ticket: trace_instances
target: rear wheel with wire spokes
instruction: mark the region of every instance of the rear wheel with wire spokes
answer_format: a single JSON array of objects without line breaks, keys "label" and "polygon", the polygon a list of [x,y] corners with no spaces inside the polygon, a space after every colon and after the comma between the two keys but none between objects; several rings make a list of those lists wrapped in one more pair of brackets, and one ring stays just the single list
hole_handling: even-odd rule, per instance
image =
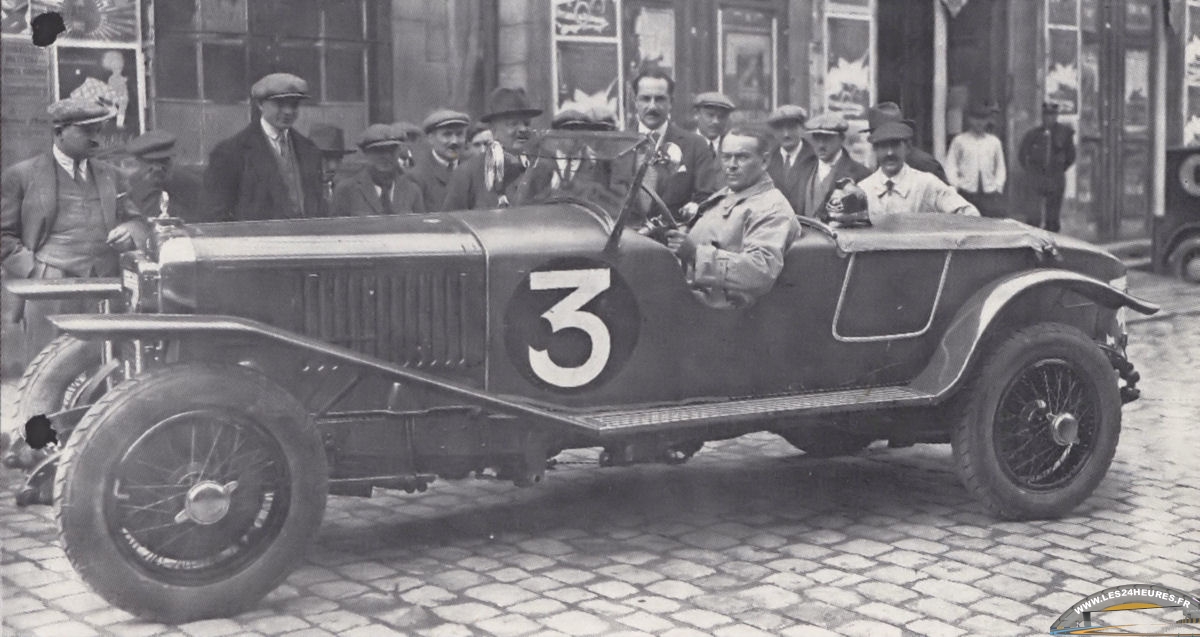
[{"label": "rear wheel with wire spokes", "polygon": [[203,365],[175,365],[152,371],[121,384],[90,409],[66,447],[54,487],[65,551],[81,577],[112,604],[145,617],[174,622],[238,613],[274,588],[292,569],[319,527],[326,497],[327,471],[323,449],[311,418],[292,396],[258,373],[240,367]]}]

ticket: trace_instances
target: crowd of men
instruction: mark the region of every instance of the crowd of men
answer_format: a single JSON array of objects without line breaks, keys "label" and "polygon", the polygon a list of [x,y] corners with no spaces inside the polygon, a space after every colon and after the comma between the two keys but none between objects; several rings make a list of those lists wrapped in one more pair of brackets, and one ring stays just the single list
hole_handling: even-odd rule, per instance
[{"label": "crowd of men", "polygon": [[[249,94],[260,115],[239,132],[213,147],[200,187],[188,194],[172,168],[176,138],[164,131],[150,131],[127,144],[136,168],[127,175],[94,160],[100,124],[114,115],[110,107],[72,97],[49,106],[55,138],[49,151],[8,168],[3,174],[0,220],[0,264],[7,279],[114,276],[119,252],[139,244],[148,235],[145,219],[159,214],[168,198],[173,216],[212,221],[392,214],[503,207],[513,193],[485,187],[484,150],[497,143],[504,150],[505,174],[519,174],[531,164],[525,154],[533,118],[542,114],[519,88],[498,88],[488,96],[486,111],[476,123],[464,112],[441,107],[428,114],[419,126],[406,122],[370,124],[356,139],[362,167],[346,175],[341,162],[350,153],[340,127],[317,123],[304,135],[294,128],[310,88],[304,78],[275,72],[254,83]],[[894,103],[880,103],[869,110],[867,130],[877,166],[874,170],[853,159],[845,145],[849,123],[836,111],[810,115],[798,105],[778,106],[761,126],[731,125],[736,104],[720,92],[704,92],[692,100],[695,132],[673,120],[675,81],[661,71],[647,70],[631,82],[637,132],[649,136],[655,152],[671,159],[657,164],[645,179],[669,210],[695,217],[688,230],[672,230],[661,237],[688,268],[689,279],[709,304],[730,307],[746,304],[771,286],[782,267],[783,252],[799,231],[797,216],[825,218],[831,193],[842,184],[857,182],[870,216],[912,211],[1004,216],[1005,161],[999,139],[988,130],[991,114],[986,108],[969,111],[967,129],[950,144],[946,167],[913,144],[914,126]],[[1020,144],[1019,163],[1034,177],[1042,204],[1032,223],[1057,231],[1065,171],[1074,162],[1073,131],[1057,122],[1053,105],[1045,106],[1043,126],[1031,131]],[[8,299],[8,321],[24,319],[33,353],[52,336],[45,315],[83,310],[64,300],[30,305],[29,309]],[[563,111],[553,116],[553,129],[617,130],[616,115]]]}]

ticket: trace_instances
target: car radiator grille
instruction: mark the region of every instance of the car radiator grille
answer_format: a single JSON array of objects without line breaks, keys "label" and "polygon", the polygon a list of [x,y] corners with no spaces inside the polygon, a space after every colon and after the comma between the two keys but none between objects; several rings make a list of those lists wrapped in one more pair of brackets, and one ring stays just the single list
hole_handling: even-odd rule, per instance
[{"label": "car radiator grille", "polygon": [[470,273],[449,270],[419,271],[385,275],[369,272],[326,272],[306,274],[303,281],[302,301],[305,333],[310,336],[366,354],[416,368],[460,368],[476,365],[482,358],[483,311],[471,309],[471,287],[480,293],[482,286],[472,286]]}]

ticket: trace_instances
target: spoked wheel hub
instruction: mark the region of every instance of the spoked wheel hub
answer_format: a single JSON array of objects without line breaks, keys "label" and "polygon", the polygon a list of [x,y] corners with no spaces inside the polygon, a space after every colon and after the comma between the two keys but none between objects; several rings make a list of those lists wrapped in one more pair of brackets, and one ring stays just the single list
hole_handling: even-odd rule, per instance
[{"label": "spoked wheel hub", "polygon": [[1063,359],[1044,359],[1027,366],[1015,376],[1003,392],[997,410],[994,436],[997,453],[1005,472],[1022,487],[1033,490],[1048,490],[1058,488],[1074,478],[1090,458],[1098,424],[1097,399],[1094,388],[1074,365]]},{"label": "spoked wheel hub", "polygon": [[237,481],[232,481],[224,485],[210,480],[205,480],[195,484],[188,491],[183,509],[175,516],[175,523],[183,523],[189,520],[197,524],[206,525],[214,524],[222,520],[229,511],[231,502],[231,495],[238,485]]}]

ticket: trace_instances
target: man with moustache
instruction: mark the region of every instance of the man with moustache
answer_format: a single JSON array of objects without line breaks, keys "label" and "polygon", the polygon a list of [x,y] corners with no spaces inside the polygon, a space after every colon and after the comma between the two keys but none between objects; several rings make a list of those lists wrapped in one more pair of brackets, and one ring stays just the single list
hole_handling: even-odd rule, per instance
[{"label": "man with moustache", "polygon": [[736,126],[725,135],[720,155],[727,186],[700,204],[701,214],[689,230],[673,229],[666,231],[667,245],[685,265],[688,279],[697,298],[713,307],[727,309],[745,307],[770,290],[783,267],[784,252],[800,232],[800,226],[785,197],[775,186],[767,171],[767,165],[773,142],[768,131],[750,127]]},{"label": "man with moustache", "polygon": [[[868,110],[868,133],[887,122],[899,122],[904,124],[915,133],[915,123],[911,120],[905,119],[901,108],[895,102],[881,102]],[[910,141],[906,163],[911,167],[919,171],[932,174],[946,184],[950,183],[947,174],[942,165],[933,155],[914,145]]]},{"label": "man with moustache", "polygon": [[351,154],[355,151],[345,148],[344,132],[340,127],[323,123],[316,123],[309,128],[309,137],[320,151],[321,159],[322,194],[331,215],[335,216],[345,214],[331,208],[334,190],[344,158],[347,154]]},{"label": "man with moustache", "polygon": [[[47,110],[53,125],[53,144],[50,151],[14,165],[0,175],[0,271],[6,279],[50,279],[118,276],[120,252],[144,247],[149,228],[127,195],[125,183],[117,169],[93,158],[102,124],[116,115],[115,109],[91,100],[72,98],[53,102]],[[12,297],[5,318],[14,323],[23,319],[27,353],[31,358],[54,337],[55,330],[46,318],[51,315],[95,311],[77,299],[22,302]]]},{"label": "man with moustache", "polygon": [[696,122],[697,132],[704,138],[714,157],[719,155],[720,142],[729,129],[731,113],[736,110],[736,106],[730,98],[718,92],[705,92],[696,96],[693,101],[693,115]]},{"label": "man with moustache", "polygon": [[499,87],[489,95],[487,112],[479,119],[491,127],[495,141],[504,149],[504,178],[503,192],[498,194],[485,186],[485,154],[476,155],[460,166],[452,175],[443,206],[444,210],[475,209],[488,209],[508,206],[520,177],[530,163],[530,159],[524,153],[531,134],[531,119],[543,112],[529,104],[524,89]]},{"label": "man with moustache", "polygon": [[911,147],[913,131],[906,123],[893,121],[885,123],[872,130],[869,140],[873,147],[878,169],[857,184],[868,198],[868,213],[873,222],[883,215],[898,213],[915,213],[932,212],[979,216],[978,210],[959,194],[957,190],[930,173],[917,170],[906,163]]},{"label": "man with moustache", "polygon": [[406,174],[421,187],[424,208],[431,213],[448,209],[444,207],[448,186],[453,172],[458,165],[466,143],[466,132],[471,118],[464,113],[448,109],[437,109],[430,113],[422,123],[427,144],[414,152],[413,167]]},{"label": "man with moustache", "polygon": [[292,128],[299,116],[301,100],[308,98],[308,83],[300,77],[286,73],[272,73],[260,79],[251,87],[251,97],[261,114],[260,118],[232,137],[217,144],[211,152],[204,176],[204,185],[211,218],[222,220],[251,220],[317,217],[327,216],[327,207],[322,192],[321,153],[315,143]]},{"label": "man with moustache", "polygon": [[372,124],[361,134],[358,144],[368,164],[350,177],[340,180],[335,187],[333,195],[333,209],[338,216],[359,216],[425,212],[423,197],[419,186],[401,171],[397,158],[402,142],[393,135],[394,129],[388,124]]},{"label": "man with moustache", "polygon": [[804,207],[804,183],[815,157],[812,147],[804,142],[804,126],[807,119],[807,110],[797,105],[782,105],[770,114],[767,121],[779,147],[779,151],[771,154],[768,166],[768,171],[778,189],[783,193],[794,210],[799,214]]},{"label": "man with moustache", "polygon": [[704,200],[721,187],[721,176],[716,158],[702,137],[676,126],[670,119],[674,87],[674,80],[660,69],[650,69],[640,73],[631,84],[637,118],[636,132],[650,136],[656,151],[664,151],[672,144],[680,149],[681,161],[677,166],[672,162],[661,162],[646,179],[674,214],[687,203]]},{"label": "man with moustache", "polygon": [[841,115],[831,112],[815,115],[805,123],[806,134],[815,154],[815,161],[810,161],[807,173],[803,180],[803,196],[800,200],[801,207],[795,209],[797,216],[820,217],[824,210],[826,201],[835,184],[841,179],[848,178],[856,182],[871,174],[871,170],[851,158],[843,146],[848,123]]}]

